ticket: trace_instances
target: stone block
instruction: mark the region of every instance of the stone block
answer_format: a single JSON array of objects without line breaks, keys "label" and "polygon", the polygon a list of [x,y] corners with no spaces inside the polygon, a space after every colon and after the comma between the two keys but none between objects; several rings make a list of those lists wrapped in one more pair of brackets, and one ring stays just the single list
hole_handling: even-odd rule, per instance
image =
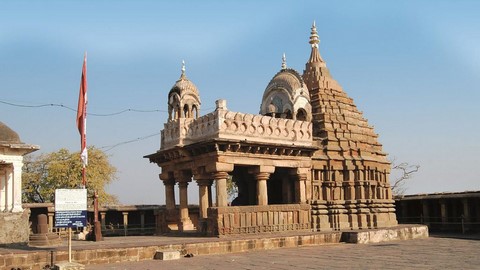
[{"label": "stone block", "polygon": [[85,270],[85,266],[81,264],[73,262],[62,262],[55,264],[54,269],[57,270]]},{"label": "stone block", "polygon": [[136,248],[129,248],[128,250],[127,248],[126,255],[127,257],[131,257],[135,256],[138,257],[139,253],[138,254],[138,249]]},{"label": "stone block", "polygon": [[428,238],[428,227],[424,225],[404,225],[400,226],[382,229],[378,229],[362,231],[343,232],[342,237],[343,241],[349,243],[366,244],[371,243],[375,243],[398,240],[403,240],[423,238]]},{"label": "stone block", "polygon": [[168,251],[157,251],[155,254],[154,259],[157,260],[173,260],[180,259],[180,251],[166,250]]},{"label": "stone block", "polygon": [[28,242],[29,232],[29,216],[28,211],[25,211],[21,213],[0,213],[0,244],[4,245],[15,244],[25,244]]}]

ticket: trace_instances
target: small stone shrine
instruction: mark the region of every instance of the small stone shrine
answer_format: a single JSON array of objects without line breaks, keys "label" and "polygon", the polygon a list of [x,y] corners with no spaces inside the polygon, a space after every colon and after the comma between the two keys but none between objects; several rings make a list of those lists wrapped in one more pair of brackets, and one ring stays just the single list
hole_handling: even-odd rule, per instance
[{"label": "small stone shrine", "polygon": [[[184,65],[181,75],[168,94],[168,118],[161,133],[160,150],[145,157],[161,167],[160,179],[165,183],[166,210],[177,215],[179,232],[194,229],[188,213],[187,187],[192,181],[199,186],[199,199],[200,215],[197,230],[212,235],[221,235],[308,230],[323,231],[394,227],[397,223],[389,180],[390,165],[373,129],[341,87],[333,78],[319,52],[319,39],[314,22],[310,37],[311,53],[303,74],[287,67],[284,56],[281,70],[274,76],[265,89],[258,115],[228,111],[225,100],[218,100],[214,111],[203,116],[198,115],[201,103],[198,88],[186,77]],[[229,178],[238,186],[238,195],[229,206],[227,199],[227,182]],[[175,209],[175,184],[179,187],[179,209]],[[212,185],[215,181],[215,202],[212,197]]]},{"label": "small stone shrine", "polygon": [[23,162],[23,156],[39,149],[39,146],[22,143],[17,133],[0,121],[0,244],[27,244],[29,237],[29,213],[23,210],[22,205],[22,178],[21,178]]}]

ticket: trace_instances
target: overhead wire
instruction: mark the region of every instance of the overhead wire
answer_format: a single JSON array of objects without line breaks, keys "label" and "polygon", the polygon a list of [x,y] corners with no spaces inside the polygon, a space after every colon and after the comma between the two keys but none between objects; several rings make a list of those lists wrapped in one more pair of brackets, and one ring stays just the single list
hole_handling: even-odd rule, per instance
[{"label": "overhead wire", "polygon": [[160,132],[158,132],[156,133],[140,137],[130,140],[121,142],[111,145],[99,147],[99,149],[105,149],[102,151],[107,152],[111,150],[116,147],[127,144],[143,140],[156,136],[160,134]]},{"label": "overhead wire", "polygon": [[[57,107],[66,109],[75,112],[78,110],[62,104],[48,103],[36,105],[30,105],[14,103],[1,100],[0,99],[0,103],[11,106],[19,107],[24,108],[32,108],[53,107]],[[119,146],[131,143],[140,141],[156,136],[157,136],[161,133],[159,132],[152,134],[135,138],[130,140],[120,142],[115,144],[99,147],[99,149],[106,149],[103,151],[107,152]],[[87,113],[87,115],[96,116],[113,116],[121,114],[128,112],[147,113],[160,112],[166,112],[168,111],[158,109],[148,110],[133,109],[129,108],[130,109],[125,109],[117,112],[104,114],[94,113]],[[207,108],[208,110],[213,108]]]},{"label": "overhead wire", "polygon": [[[52,107],[59,107],[63,108],[76,112],[77,110],[68,106],[61,104],[51,103],[36,105],[28,105],[9,102],[1,100],[0,99],[0,103],[12,106],[26,108],[31,108]],[[121,114],[127,112],[150,113],[155,112],[168,112],[164,110],[155,109],[151,110],[144,110],[128,108],[117,112],[103,114],[97,113],[88,113],[87,111],[87,115],[96,116],[113,116]]]}]

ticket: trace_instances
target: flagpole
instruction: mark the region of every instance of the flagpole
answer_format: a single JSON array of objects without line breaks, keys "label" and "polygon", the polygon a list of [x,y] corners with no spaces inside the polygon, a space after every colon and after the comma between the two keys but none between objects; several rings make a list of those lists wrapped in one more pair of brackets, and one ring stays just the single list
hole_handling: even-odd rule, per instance
[{"label": "flagpole", "polygon": [[[87,97],[87,88],[88,90],[87,83],[87,53],[85,50],[84,61],[84,66],[85,64],[84,70],[85,74],[84,75],[84,79],[85,95],[84,93],[85,98],[84,102],[85,106],[83,112],[83,117],[84,123],[82,143],[82,154],[80,155],[83,155],[83,151],[87,152],[87,145],[86,130],[87,106],[88,102]],[[82,173],[82,185],[85,190],[86,187],[86,168],[87,162],[85,161],[83,162]]]},{"label": "flagpole", "polygon": [[81,152],[80,156],[82,161],[82,188],[86,188],[86,168],[88,161],[88,155],[86,141],[86,122],[87,112],[86,114],[88,101],[87,94],[88,87],[87,80],[87,52],[85,52],[84,57],[80,86],[77,114],[77,125],[81,138]]}]

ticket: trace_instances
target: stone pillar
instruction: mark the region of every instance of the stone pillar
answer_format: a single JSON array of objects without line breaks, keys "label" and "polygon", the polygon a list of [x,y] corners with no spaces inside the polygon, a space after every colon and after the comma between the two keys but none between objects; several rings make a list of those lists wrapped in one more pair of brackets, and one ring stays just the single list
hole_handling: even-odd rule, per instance
[{"label": "stone pillar", "polygon": [[209,196],[208,191],[213,181],[204,179],[202,180],[197,180],[197,183],[199,187],[199,207],[200,217],[201,219],[205,219],[208,217],[207,212],[207,211],[209,207]]},{"label": "stone pillar", "polygon": [[307,175],[305,174],[298,174],[296,175],[295,188],[295,193],[296,203],[298,203],[303,204],[301,203],[306,203],[306,195],[305,182],[307,178]]},{"label": "stone pillar", "polygon": [[166,208],[167,210],[171,210],[175,209],[175,193],[174,189],[175,185],[175,181],[173,179],[169,179],[167,180],[163,180],[163,182],[165,186],[165,192]]},{"label": "stone pillar", "polygon": [[211,200],[211,194],[209,191],[213,182],[213,181],[208,179],[207,180],[205,176],[201,177],[195,179],[198,179],[197,183],[199,187],[199,217],[197,231],[200,232],[207,233],[208,208],[210,207],[211,203],[210,198]]},{"label": "stone pillar", "polygon": [[145,227],[145,211],[140,211],[140,222],[141,230],[143,231]]},{"label": "stone pillar", "polygon": [[48,232],[52,232],[53,231],[54,219],[54,213],[50,212],[48,212]]},{"label": "stone pillar", "polygon": [[13,168],[13,174],[12,193],[12,212],[23,212],[22,203],[22,181],[21,176],[23,163],[20,160],[19,162],[15,162]]},{"label": "stone pillar", "polygon": [[421,200],[422,205],[422,209],[423,223],[428,225],[429,223],[430,217],[429,212],[428,201],[426,200]]},{"label": "stone pillar", "polygon": [[13,170],[12,166],[8,166],[6,170],[6,178],[5,199],[6,197],[5,206],[5,211],[10,212],[13,210],[13,200],[12,196],[13,186]]},{"label": "stone pillar", "polygon": [[268,199],[267,180],[269,179],[270,173],[265,172],[255,173],[255,178],[257,182],[257,205],[268,205]]},{"label": "stone pillar", "polygon": [[6,178],[6,168],[7,166],[0,165],[0,212],[1,212],[5,211],[6,207]]},{"label": "stone pillar", "polygon": [[226,172],[214,172],[213,176],[216,182],[216,206],[219,207],[223,207],[228,205],[227,191],[226,184],[228,173]]},{"label": "stone pillar", "polygon": [[124,232],[125,237],[128,233],[128,214],[130,213],[126,212],[122,212],[123,216],[123,220]]},{"label": "stone pillar", "polygon": [[100,212],[101,220],[101,226],[102,230],[106,230],[106,212]]},{"label": "stone pillar", "polygon": [[444,200],[440,200],[441,216],[441,223],[442,221],[441,227],[444,229],[446,229],[447,225],[446,226],[447,220],[447,206]]},{"label": "stone pillar", "polygon": [[211,183],[208,187],[207,191],[208,193],[208,207],[212,207],[213,205],[212,190],[212,185]]},{"label": "stone pillar", "polygon": [[[463,227],[464,230],[469,230],[470,226],[470,214],[469,203],[468,198],[464,198],[462,201],[463,207],[463,218],[462,225],[463,223],[464,225],[464,229]],[[466,224],[465,225],[464,223],[468,223]]]},{"label": "stone pillar", "polygon": [[193,224],[191,220],[190,221],[188,206],[188,180],[184,179],[179,182],[178,182],[180,193],[179,191],[180,207],[180,218],[178,226],[179,231],[182,232],[188,230],[193,230]]}]

